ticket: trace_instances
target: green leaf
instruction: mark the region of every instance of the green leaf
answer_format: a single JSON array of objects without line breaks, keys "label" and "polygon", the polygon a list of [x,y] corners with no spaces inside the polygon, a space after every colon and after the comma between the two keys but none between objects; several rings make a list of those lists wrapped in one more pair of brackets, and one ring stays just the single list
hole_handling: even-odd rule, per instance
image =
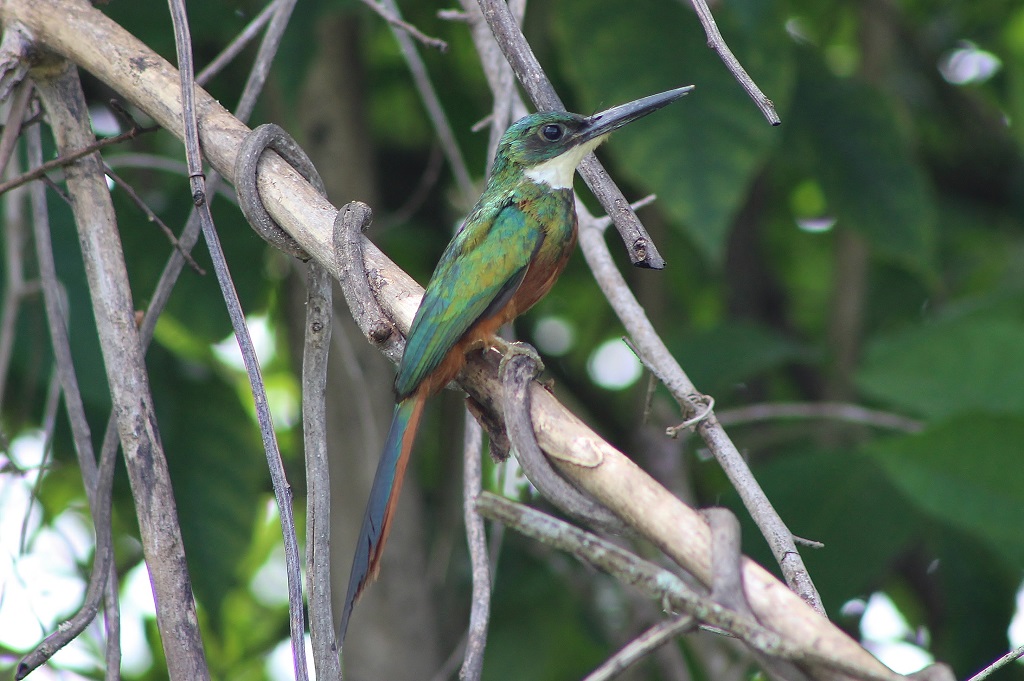
[{"label": "green leaf", "polygon": [[959,318],[909,330],[876,341],[869,346],[857,378],[858,387],[866,393],[900,407],[934,418],[970,411],[1024,412],[1024,322],[1014,318],[965,316]]},{"label": "green leaf", "polygon": [[786,147],[810,158],[810,170],[820,180],[830,207],[840,222],[861,232],[876,249],[920,269],[928,269],[932,264],[936,213],[924,171],[912,155],[900,130],[891,103],[882,93],[853,79],[840,79],[827,73],[824,68],[805,60],[798,79]]},{"label": "green leaf", "polygon": [[875,442],[864,448],[881,465],[890,480],[920,509],[950,525],[964,530],[984,541],[1016,565],[1024,563],[1024,470],[1020,463],[1021,444],[1024,440],[1024,417],[996,416],[972,414],[959,416],[932,427],[922,433]]},{"label": "green leaf", "polygon": [[[663,209],[678,222],[706,257],[718,262],[723,255],[727,233],[752,180],[779,137],[708,46],[696,16],[680,4],[647,0],[625,3],[561,0],[551,12],[564,72],[581,98],[577,110],[592,111],[690,82],[697,86],[687,98],[616,134],[603,153],[613,156],[625,178],[656,193]],[[794,73],[792,49],[774,3],[735,2],[716,7],[716,20],[737,56],[768,96],[783,108],[789,97]],[[774,31],[764,31],[765,24],[779,27]]]}]

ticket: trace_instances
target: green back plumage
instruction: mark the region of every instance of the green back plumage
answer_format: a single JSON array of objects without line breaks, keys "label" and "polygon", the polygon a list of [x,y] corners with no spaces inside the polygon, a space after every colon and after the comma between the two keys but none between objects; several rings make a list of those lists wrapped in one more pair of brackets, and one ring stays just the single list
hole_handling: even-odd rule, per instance
[{"label": "green back plumage", "polygon": [[522,192],[509,192],[490,201],[482,201],[468,218],[463,228],[447,248],[432,276],[407,338],[406,350],[394,386],[399,397],[407,396],[438,366],[452,348],[477,321],[498,311],[515,294],[548,229],[532,210],[521,210],[515,201]]},{"label": "green back plumage", "polygon": [[407,338],[406,350],[396,378],[395,388],[399,399],[407,396],[440,365],[450,350],[477,321],[499,311],[513,296],[532,262],[558,261],[565,246],[574,242],[575,216],[571,189],[538,184],[526,176],[526,171],[573,148],[545,140],[542,134],[545,126],[556,125],[570,134],[578,130],[586,123],[584,117],[564,112],[544,112],[530,115],[512,124],[499,142],[491,177],[480,199],[442,256],[432,276]]}]

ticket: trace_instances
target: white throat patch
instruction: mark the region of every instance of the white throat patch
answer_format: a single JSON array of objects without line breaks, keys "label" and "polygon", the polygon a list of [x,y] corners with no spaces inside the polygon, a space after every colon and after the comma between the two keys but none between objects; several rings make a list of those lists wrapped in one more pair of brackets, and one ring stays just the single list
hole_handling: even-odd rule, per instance
[{"label": "white throat patch", "polygon": [[525,171],[525,176],[537,183],[547,185],[554,189],[571,189],[573,185],[573,179],[577,167],[584,157],[604,140],[605,135],[575,147],[556,157],[543,162]]}]

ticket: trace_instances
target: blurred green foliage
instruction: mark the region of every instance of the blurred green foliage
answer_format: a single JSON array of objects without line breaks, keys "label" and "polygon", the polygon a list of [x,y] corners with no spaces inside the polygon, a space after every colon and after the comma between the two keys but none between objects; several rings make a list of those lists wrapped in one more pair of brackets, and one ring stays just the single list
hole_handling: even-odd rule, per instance
[{"label": "blurred green foliage", "polygon": [[[1006,0],[850,4],[829,0],[726,0],[713,5],[722,32],[739,59],[780,111],[782,127],[771,128],[711,51],[691,9],[669,0],[554,0],[529,6],[525,32],[567,104],[584,113],[682,84],[697,85],[690,97],[616,135],[600,155],[632,200],[654,192],[659,199],[641,214],[669,265],[663,272],[626,272],[656,326],[697,387],[713,395],[720,412],[755,402],[842,400],[922,420],[922,432],[908,433],[835,421],[763,422],[737,425],[730,431],[779,512],[796,534],[825,542],[825,549],[804,551],[830,615],[856,635],[856,621],[839,614],[842,604],[884,589],[916,626],[930,630],[929,650],[964,678],[1006,651],[1006,631],[1024,566],[1024,297],[1024,7]],[[231,332],[213,277],[185,271],[158,332],[149,367],[211,661],[216,678],[262,679],[261,657],[288,634],[283,606],[260,604],[247,585],[275,544],[276,525],[261,512],[271,496],[246,387],[209,349]],[[425,281],[463,210],[447,168],[413,212],[388,225],[420,182],[436,140],[389,30],[359,2],[318,0],[300,3],[275,68],[267,98],[287,117],[314,58],[309,36],[322,18],[341,13],[359,25],[362,110],[368,115],[381,203],[372,207],[383,226],[370,237],[420,281]],[[595,591],[578,585],[594,575],[557,557],[513,541],[500,567],[486,679],[524,679],[516,660],[528,657],[533,679],[578,678],[621,643],[630,605],[621,595],[597,607]],[[580,259],[576,257],[556,288],[516,329],[528,340],[538,318],[555,314],[572,324],[577,342],[569,354],[548,363],[559,393],[585,419],[636,458],[639,432],[673,424],[668,398],[659,391],[645,425],[645,386],[610,393],[593,385],[585,361],[596,345],[623,332]],[[409,21],[450,43],[450,52],[423,54],[472,172],[482,178],[487,134],[469,130],[489,113],[490,99],[465,25],[437,19],[438,3],[406,3]],[[110,409],[76,239],[67,208],[54,199],[54,248],[69,300],[71,337],[96,442]],[[282,319],[282,261],[249,231],[233,206],[218,198],[214,210],[245,311]],[[37,424],[50,369],[39,310],[22,313],[3,426],[9,434]],[[144,306],[171,247],[115,189],[137,308]],[[252,1],[210,0],[189,5],[198,65],[207,63],[260,8]],[[177,174],[124,170],[123,174],[173,228],[182,225],[189,208],[187,181]],[[114,0],[102,10],[168,58],[174,55],[165,6]],[[741,507],[716,465],[693,457],[693,442],[682,452],[698,503]],[[49,518],[77,492],[66,467],[39,490]],[[958,83],[947,67],[956,49],[967,59],[994,58],[992,74]],[[209,90],[230,107],[246,77],[244,59],[212,83]],[[116,489],[117,530],[132,533],[131,498],[122,474]],[[138,140],[136,149],[182,156],[178,143],[161,133]],[[281,426],[290,474],[301,481],[298,435]],[[746,527],[745,549],[766,566],[774,565],[755,529]],[[284,379],[294,370],[281,347],[265,370]],[[417,457],[423,467],[444,461],[426,437]],[[61,429],[54,448],[59,462],[72,461],[69,434]],[[462,606],[468,599],[463,568],[452,568]],[[87,79],[90,96],[99,103],[113,93]],[[835,303],[853,291],[853,315],[840,314]],[[424,482],[457,475],[452,471],[423,470]],[[612,251],[627,270],[617,236],[609,234]],[[662,678],[648,663],[636,678]],[[852,366],[837,361],[842,347],[852,352]],[[1019,666],[995,678],[1023,678]],[[145,678],[162,678],[158,661]]]}]

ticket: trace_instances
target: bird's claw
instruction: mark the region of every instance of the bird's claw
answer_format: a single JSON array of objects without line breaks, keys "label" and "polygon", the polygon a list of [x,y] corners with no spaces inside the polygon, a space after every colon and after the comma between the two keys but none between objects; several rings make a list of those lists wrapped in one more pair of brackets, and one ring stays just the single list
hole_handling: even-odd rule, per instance
[{"label": "bird's claw", "polygon": [[518,341],[512,342],[506,342],[502,340],[503,348],[498,348],[502,350],[502,357],[499,363],[499,376],[503,375],[507,363],[514,357],[518,355],[525,356],[532,360],[533,365],[536,369],[535,376],[543,372],[545,368],[544,364],[535,348],[527,343]]}]

